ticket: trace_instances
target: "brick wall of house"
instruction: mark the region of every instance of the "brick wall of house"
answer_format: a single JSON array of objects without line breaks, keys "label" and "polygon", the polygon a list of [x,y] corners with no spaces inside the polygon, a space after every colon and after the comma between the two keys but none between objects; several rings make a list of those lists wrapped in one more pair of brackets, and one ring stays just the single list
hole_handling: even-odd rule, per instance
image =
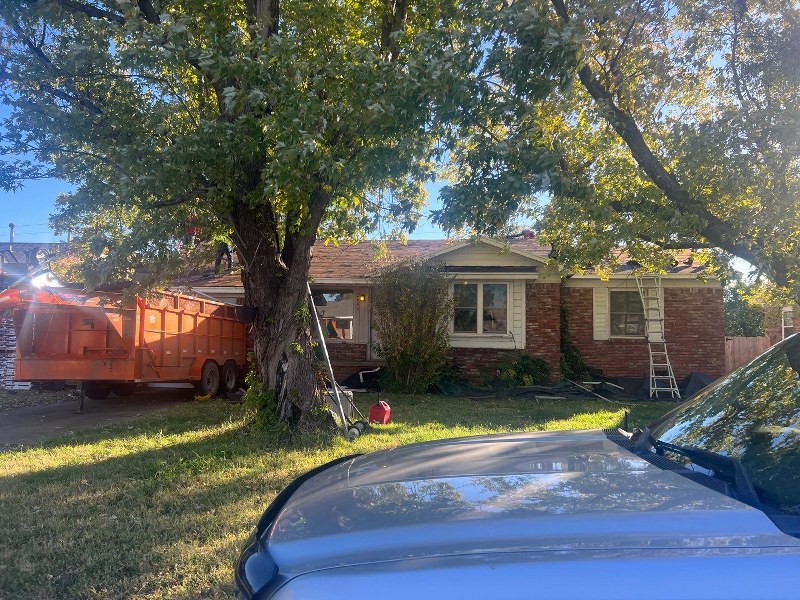
[{"label": "brick wall of house", "polygon": [[353,364],[356,363],[362,363],[367,360],[367,344],[363,344],[348,342],[335,342],[327,345],[329,355],[337,381],[341,382],[351,375],[360,371],[373,368],[375,367],[363,364]]},{"label": "brick wall of house", "polygon": [[499,365],[513,363],[523,352],[519,350],[472,348],[450,348],[448,355],[448,363],[457,367],[461,375],[472,383],[485,384],[496,378]]},{"label": "brick wall of house", "polygon": [[722,376],[725,371],[725,335],[723,294],[721,288],[665,288],[665,338],[668,343],[668,352],[676,377],[679,381],[691,372],[701,372],[714,377]]},{"label": "brick wall of house", "polygon": [[620,338],[602,341],[593,339],[593,290],[589,288],[563,288],[562,292],[567,311],[570,336],[582,354],[587,365],[600,369],[608,376],[623,376],[636,377],[645,376],[649,370],[647,343],[642,339],[628,339]]},{"label": "brick wall of house", "polygon": [[562,287],[560,283],[528,282],[526,286],[526,352],[532,356],[544,359],[548,364],[550,368],[551,381],[556,382],[561,379],[560,364],[561,351],[560,346],[560,308]]},{"label": "brick wall of house", "polygon": [[[664,296],[665,316],[665,332],[670,358],[676,377],[679,381],[691,372],[703,372],[715,378],[724,374],[725,359],[724,338],[724,320],[722,290],[717,288],[666,288]],[[600,369],[608,376],[623,376],[642,377],[648,375],[649,361],[647,345],[644,339],[621,339],[593,340],[592,301],[592,288],[564,288],[562,292],[568,312],[571,338],[583,355],[587,364]]]}]

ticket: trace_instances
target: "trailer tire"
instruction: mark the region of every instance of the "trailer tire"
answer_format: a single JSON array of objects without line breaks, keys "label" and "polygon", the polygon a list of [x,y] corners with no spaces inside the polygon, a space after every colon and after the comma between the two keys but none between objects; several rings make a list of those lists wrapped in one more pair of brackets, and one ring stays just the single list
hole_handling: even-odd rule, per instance
[{"label": "trailer tire", "polygon": [[237,364],[232,360],[225,363],[223,367],[222,378],[222,388],[225,393],[235,393],[239,387],[239,376]]},{"label": "trailer tire", "polygon": [[105,399],[111,394],[111,389],[105,384],[95,381],[84,381],[82,384],[82,389],[85,396],[93,400],[100,400]]},{"label": "trailer tire", "polygon": [[220,372],[217,363],[209,361],[204,364],[201,374],[201,378],[199,384],[199,390],[201,395],[215,397],[219,393],[220,385]]}]

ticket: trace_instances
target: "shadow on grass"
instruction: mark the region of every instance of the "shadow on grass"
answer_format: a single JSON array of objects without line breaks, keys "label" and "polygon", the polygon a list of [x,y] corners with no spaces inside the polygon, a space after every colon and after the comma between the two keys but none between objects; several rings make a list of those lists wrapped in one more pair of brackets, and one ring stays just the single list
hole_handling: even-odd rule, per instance
[{"label": "shadow on grass", "polygon": [[[331,432],[275,437],[250,429],[240,409],[220,402],[182,405],[143,419],[54,440],[31,450],[9,453],[31,471],[0,478],[0,536],[0,598],[43,598],[174,597],[235,598],[232,576],[234,562],[251,528],[274,495],[300,473],[343,454],[394,446],[430,436],[447,437],[448,429],[519,430],[545,429],[552,422],[588,413],[606,421],[622,418],[622,407],[591,401],[549,402],[391,396],[393,424],[373,429],[351,446]],[[632,407],[630,421],[671,407],[650,407],[647,403]],[[103,456],[105,451],[125,453],[120,456]]]},{"label": "shadow on grass", "polygon": [[[244,421],[204,433],[202,438],[128,453],[86,462],[82,449],[94,443],[123,450],[143,435],[157,435],[156,423],[151,419],[137,425],[137,434],[129,435],[123,426],[74,436],[77,446],[64,445],[64,439],[51,442],[43,447],[50,455],[62,453],[65,464],[0,478],[0,533],[4,540],[0,553],[0,598],[197,597],[198,589],[219,590],[204,597],[234,597],[232,576],[234,561],[246,536],[272,497],[292,479],[315,464],[315,456],[332,445],[331,435],[295,436],[289,444],[286,439],[268,439],[263,433],[251,431]],[[206,416],[181,426],[172,423],[163,430],[178,436],[213,424]],[[25,460],[26,452],[17,452],[17,460]],[[125,432],[113,438],[114,431]]]}]

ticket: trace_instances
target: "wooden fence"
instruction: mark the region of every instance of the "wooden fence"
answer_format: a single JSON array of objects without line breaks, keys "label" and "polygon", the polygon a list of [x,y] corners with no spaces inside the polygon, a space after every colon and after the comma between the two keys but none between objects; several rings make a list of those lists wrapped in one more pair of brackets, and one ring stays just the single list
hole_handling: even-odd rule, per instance
[{"label": "wooden fence", "polygon": [[726,374],[732,371],[748,362],[766,350],[770,345],[770,340],[768,336],[760,337],[725,337],[725,350]]}]

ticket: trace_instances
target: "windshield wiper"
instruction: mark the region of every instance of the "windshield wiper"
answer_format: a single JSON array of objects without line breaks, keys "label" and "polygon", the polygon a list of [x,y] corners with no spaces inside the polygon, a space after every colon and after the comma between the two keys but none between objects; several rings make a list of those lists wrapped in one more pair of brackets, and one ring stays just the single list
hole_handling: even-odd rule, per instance
[{"label": "windshield wiper", "polygon": [[651,433],[648,427],[638,430],[630,437],[634,444],[633,452],[641,454],[649,451],[651,447],[655,449],[656,453],[663,456],[664,452],[670,452],[684,456],[696,465],[713,471],[715,476],[727,484],[732,484],[736,490],[736,494],[731,496],[740,501],[760,510],[764,510],[751,478],[743,464],[737,459],[697,447],[671,444],[657,439]]}]

